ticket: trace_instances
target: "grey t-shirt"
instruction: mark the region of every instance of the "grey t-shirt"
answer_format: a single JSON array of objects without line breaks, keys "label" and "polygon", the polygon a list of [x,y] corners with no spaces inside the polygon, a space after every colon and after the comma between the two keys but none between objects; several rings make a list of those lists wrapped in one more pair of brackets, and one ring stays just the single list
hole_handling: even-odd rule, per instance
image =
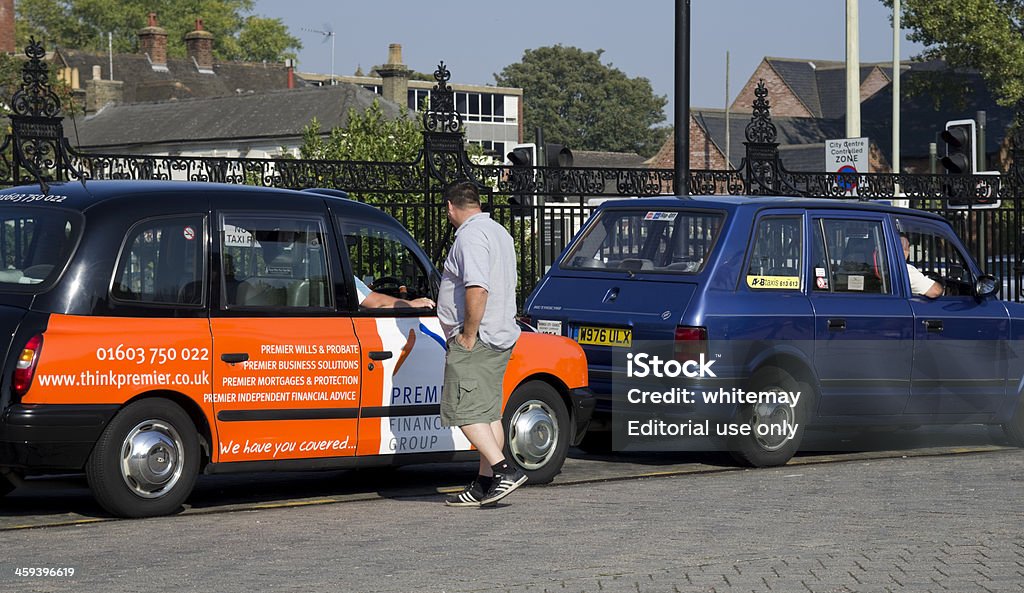
[{"label": "grey t-shirt", "polygon": [[517,311],[515,299],[517,278],[516,258],[513,240],[506,230],[486,213],[480,213],[469,218],[456,230],[455,239],[444,265],[437,303],[437,314],[442,327],[449,339],[460,333],[465,317],[465,293],[467,287],[478,286],[487,290],[488,296],[479,329],[479,339],[489,346],[501,350],[512,348],[521,333],[515,318]]}]

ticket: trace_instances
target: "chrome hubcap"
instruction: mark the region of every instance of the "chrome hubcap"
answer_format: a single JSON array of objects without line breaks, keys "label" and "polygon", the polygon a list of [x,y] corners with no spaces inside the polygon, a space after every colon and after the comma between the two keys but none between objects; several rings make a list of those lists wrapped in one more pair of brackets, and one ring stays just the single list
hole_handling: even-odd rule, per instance
[{"label": "chrome hubcap", "polygon": [[184,448],[181,437],[173,426],[158,420],[146,420],[136,425],[128,434],[123,442],[120,463],[122,477],[134,494],[144,498],[158,498],[171,490],[182,475],[183,467],[182,453]]},{"label": "chrome hubcap", "polygon": [[531,400],[522,404],[513,414],[510,423],[509,445],[512,455],[520,466],[529,470],[540,468],[548,462],[554,453],[559,435],[559,429],[554,411],[542,401]]},{"label": "chrome hubcap", "polygon": [[[760,403],[755,406],[751,423],[753,428],[756,441],[761,448],[767,451],[775,451],[783,447],[788,441],[787,437],[795,424],[795,413],[793,407],[784,403]],[[764,391],[776,391],[780,389],[776,388]]]}]

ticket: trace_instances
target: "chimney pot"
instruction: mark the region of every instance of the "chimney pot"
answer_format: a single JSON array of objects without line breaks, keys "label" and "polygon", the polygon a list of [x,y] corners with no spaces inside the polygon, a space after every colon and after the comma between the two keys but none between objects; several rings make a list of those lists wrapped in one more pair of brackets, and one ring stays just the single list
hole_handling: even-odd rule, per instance
[{"label": "chimney pot", "polygon": [[155,12],[151,12],[148,19],[149,25],[138,32],[139,43],[141,52],[149,56],[151,64],[154,70],[162,71],[166,71],[167,57],[167,34],[166,30],[158,25],[157,20],[157,16]]},{"label": "chimney pot", "polygon": [[397,65],[402,64],[402,48],[401,44],[393,43],[389,45],[388,60],[388,65]]},{"label": "chimney pot", "polygon": [[185,35],[185,41],[188,55],[190,59],[194,61],[199,71],[206,74],[213,74],[213,47],[214,35],[203,29],[203,23],[201,18],[197,18],[195,23],[196,29]]}]

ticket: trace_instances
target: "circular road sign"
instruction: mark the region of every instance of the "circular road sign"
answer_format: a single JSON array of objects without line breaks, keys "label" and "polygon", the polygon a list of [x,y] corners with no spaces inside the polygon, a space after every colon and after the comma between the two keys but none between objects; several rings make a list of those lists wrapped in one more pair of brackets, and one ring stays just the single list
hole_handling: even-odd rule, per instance
[{"label": "circular road sign", "polygon": [[838,173],[836,180],[838,186],[845,191],[851,191],[857,188],[857,169],[852,165],[844,165],[836,172]]}]

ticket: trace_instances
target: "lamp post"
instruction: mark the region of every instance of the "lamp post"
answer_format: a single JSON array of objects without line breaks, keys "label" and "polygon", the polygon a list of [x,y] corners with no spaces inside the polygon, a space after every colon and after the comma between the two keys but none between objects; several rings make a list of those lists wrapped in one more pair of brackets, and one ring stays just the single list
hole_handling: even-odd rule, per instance
[{"label": "lamp post", "polygon": [[689,196],[689,187],[690,156],[689,149],[689,114],[690,108],[689,85],[690,55],[689,51],[690,41],[690,0],[676,0],[675,5],[676,12],[675,29],[675,60],[674,165],[673,188],[676,196]]}]

